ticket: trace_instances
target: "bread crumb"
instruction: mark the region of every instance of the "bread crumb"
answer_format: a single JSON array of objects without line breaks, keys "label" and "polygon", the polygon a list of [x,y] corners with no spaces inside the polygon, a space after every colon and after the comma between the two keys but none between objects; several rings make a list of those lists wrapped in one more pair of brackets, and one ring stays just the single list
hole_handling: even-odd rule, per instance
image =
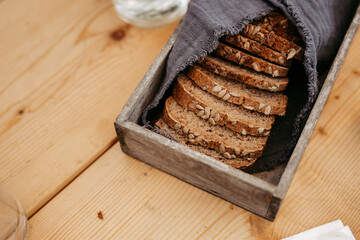
[{"label": "bread crumb", "polygon": [[97,217],[102,220],[104,219],[103,216],[103,215],[102,211],[100,211],[97,213]]}]

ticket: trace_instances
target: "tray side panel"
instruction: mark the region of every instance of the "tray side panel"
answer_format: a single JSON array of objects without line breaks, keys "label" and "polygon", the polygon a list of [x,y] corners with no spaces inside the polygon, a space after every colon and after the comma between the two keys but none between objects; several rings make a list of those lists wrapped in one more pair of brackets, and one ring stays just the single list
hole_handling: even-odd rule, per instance
[{"label": "tray side panel", "polygon": [[[345,57],[348,50],[360,23],[360,6],[359,6],[340,47],[332,65],[328,73],[317,99],[306,123],[298,141],[277,187],[275,191],[275,196],[280,199],[283,200],[287,192],[293,178],[295,174],[297,168],[309,142],[318,120],[327,100],[335,81]],[[268,209],[270,212],[275,210]],[[279,208],[279,206],[271,206],[274,207]]]},{"label": "tray side panel", "polygon": [[[187,147],[170,140],[158,134],[154,133],[131,122],[123,122],[116,126],[122,149],[127,154],[181,179],[182,180],[222,198],[261,216],[266,217],[274,188],[274,186],[266,182],[249,175],[250,178],[244,177],[247,174],[230,167],[209,157],[192,150]],[[268,219],[273,221],[273,218]]]}]

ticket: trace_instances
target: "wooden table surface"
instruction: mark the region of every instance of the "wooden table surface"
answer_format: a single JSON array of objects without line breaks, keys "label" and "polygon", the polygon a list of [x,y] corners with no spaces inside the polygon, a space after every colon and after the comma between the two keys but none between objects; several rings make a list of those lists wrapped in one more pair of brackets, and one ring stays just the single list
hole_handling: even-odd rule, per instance
[{"label": "wooden table surface", "polygon": [[16,195],[23,205],[29,218],[29,239],[234,239],[279,239],[337,219],[350,227],[356,238],[360,237],[360,31],[356,35],[315,131],[275,222],[270,222],[126,155],[121,152],[113,125],[114,120],[174,29],[176,24],[156,29],[141,29],[127,25],[118,18],[109,0],[32,0],[0,0],[0,183]]}]

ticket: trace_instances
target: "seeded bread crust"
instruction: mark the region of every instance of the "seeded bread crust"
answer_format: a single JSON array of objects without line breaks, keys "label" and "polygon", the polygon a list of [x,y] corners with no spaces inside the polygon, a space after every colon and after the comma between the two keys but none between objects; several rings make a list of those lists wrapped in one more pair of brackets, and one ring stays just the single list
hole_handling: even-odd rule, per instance
[{"label": "seeded bread crust", "polygon": [[159,128],[160,129],[159,133],[165,136],[168,136],[167,132],[171,134],[172,138],[176,139],[180,144],[187,146],[196,151],[204,154],[211,157],[232,167],[240,169],[244,169],[248,167],[254,163],[255,159],[248,160],[248,158],[242,157],[238,157],[234,159],[228,159],[216,151],[211,149],[205,148],[199,145],[193,145],[189,143],[189,138],[179,134],[173,129],[170,127],[168,125],[162,117],[155,123],[155,126]]},{"label": "seeded bread crust", "polygon": [[278,51],[286,55],[288,60],[294,58],[299,60],[303,60],[304,53],[304,49],[298,45],[288,40],[276,35],[274,31],[269,31],[261,27],[252,24],[248,24],[245,28],[240,34],[266,45],[273,49]]},{"label": "seeded bread crust", "polygon": [[296,28],[287,18],[287,17],[282,14],[278,12],[271,12],[263,18],[261,20],[253,22],[254,25],[259,26],[269,31],[274,31],[275,34],[299,45],[303,45],[302,39],[299,36],[298,32]]},{"label": "seeded bread crust", "polygon": [[224,58],[234,62],[252,69],[258,72],[263,72],[271,75],[274,77],[286,77],[288,74],[289,68],[283,67],[261,59],[257,57],[250,55],[244,52],[226,45],[222,43],[219,43],[218,48],[213,52],[217,55]]},{"label": "seeded bread crust", "polygon": [[224,37],[224,41],[233,45],[237,47],[245,50],[269,61],[283,66],[290,67],[292,62],[292,60],[288,60],[286,59],[286,55],[272,49],[255,41],[240,35],[235,35],[237,36],[226,36]]},{"label": "seeded bread crust", "polygon": [[[240,133],[244,135],[263,136],[269,136],[273,124],[275,120],[275,116],[268,116],[252,111],[246,109],[240,106],[225,101],[219,100],[211,94],[205,91],[208,87],[204,87],[204,90],[200,89],[192,80],[184,75],[179,75],[177,83],[174,88],[172,96],[179,104],[196,113],[198,117],[209,121],[211,124],[216,125],[225,126],[232,130]],[[226,110],[231,109],[237,113],[233,114]],[[197,91],[193,91],[193,89],[197,89]]]},{"label": "seeded bread crust", "polygon": [[196,145],[200,145],[207,148],[213,149],[222,154],[226,159],[235,159],[239,157],[246,157],[250,160],[256,159],[261,156],[267,140],[267,137],[244,136],[225,127],[213,125],[206,121],[196,116],[196,114],[179,105],[171,96],[166,100],[163,115],[167,124],[179,134],[189,137],[189,143]]},{"label": "seeded bread crust", "polygon": [[261,73],[257,73],[237,65],[227,60],[218,57],[212,56],[207,56],[206,58],[202,58],[197,62],[210,71],[220,75],[246,84],[253,87],[270,91],[275,92],[281,91],[285,90],[288,84],[288,78],[283,77],[281,78],[274,78]]},{"label": "seeded bread crust", "polygon": [[268,92],[253,88],[239,82],[235,82],[215,74],[196,64],[188,71],[187,75],[201,88],[205,88],[205,90],[222,99],[229,102],[240,105],[249,110],[254,110],[265,114],[266,115],[279,115],[281,116],[285,115],[287,104],[287,97],[281,93],[276,93]]}]

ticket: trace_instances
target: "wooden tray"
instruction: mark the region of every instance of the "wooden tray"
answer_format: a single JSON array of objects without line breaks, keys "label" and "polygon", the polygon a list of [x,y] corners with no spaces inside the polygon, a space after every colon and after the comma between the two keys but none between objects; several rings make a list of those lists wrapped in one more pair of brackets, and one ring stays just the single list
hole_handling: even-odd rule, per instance
[{"label": "wooden tray", "polygon": [[327,99],[360,21],[360,7],[359,7],[341,45],[334,61],[325,78],[323,86],[292,154],[284,169],[278,184],[274,184],[264,180],[257,176],[248,174],[240,170],[228,166],[210,157],[197,152],[176,142],[170,140],[139,125],[143,109],[148,105],[158,88],[163,78],[166,60],[179,30],[176,29],[154,62],[125,105],[115,122],[115,126],[119,141],[123,152],[131,156],[166,172],[228,201],[246,209],[267,219],[273,221],[284,198],[312,134],[318,119]]}]

